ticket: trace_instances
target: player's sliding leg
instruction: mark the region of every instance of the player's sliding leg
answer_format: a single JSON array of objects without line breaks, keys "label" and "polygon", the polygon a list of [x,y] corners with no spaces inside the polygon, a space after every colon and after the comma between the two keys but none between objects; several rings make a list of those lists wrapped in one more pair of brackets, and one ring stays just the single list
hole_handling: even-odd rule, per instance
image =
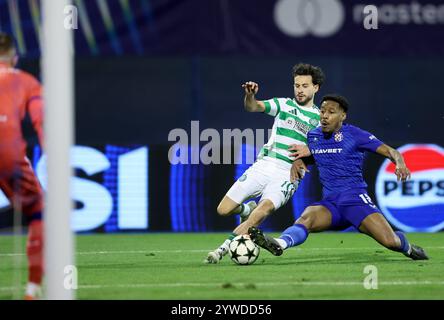
[{"label": "player's sliding leg", "polygon": [[32,217],[31,221],[29,225],[28,233],[27,246],[28,268],[28,281],[25,295],[25,299],[30,300],[40,297],[41,293],[41,286],[43,274],[43,225],[40,213],[35,213]]},{"label": "player's sliding leg", "polygon": [[271,213],[275,211],[275,206],[271,200],[265,199],[260,201],[257,207],[252,211],[247,220],[243,222],[238,226],[234,229],[233,234],[238,235],[248,234],[249,228],[255,226],[259,226]]},{"label": "player's sliding leg", "polygon": [[209,253],[205,262],[210,263],[218,263],[228,252],[230,243],[235,237],[239,235],[248,234],[248,231],[251,226],[257,226],[270,214],[274,211],[274,207],[273,203],[269,200],[262,200],[257,207],[255,202],[251,202],[247,203],[247,205],[251,204],[253,209],[249,215],[248,219],[242,222],[232,233],[224,242],[218,249]]},{"label": "player's sliding leg", "polygon": [[248,219],[241,223],[233,232],[224,242],[221,246],[215,250],[211,252],[209,252],[207,257],[204,262],[209,263],[218,263],[228,252],[230,243],[234,237],[238,235],[247,234],[250,227],[254,226],[258,226],[264,219],[274,211],[274,205],[272,201],[266,199],[261,201],[258,206],[253,200],[247,203],[251,208],[251,212],[248,217]]},{"label": "player's sliding leg", "polygon": [[217,263],[228,253],[230,242],[231,244],[232,239],[238,235],[247,234],[249,227],[253,226],[257,226],[270,214],[274,211],[274,205],[272,201],[266,199],[261,201],[258,206],[253,200],[249,202],[245,205],[250,207],[251,212],[248,217],[248,219],[241,223],[225,241],[215,251],[209,252],[207,257],[205,261],[207,263]]},{"label": "player's sliding leg", "polygon": [[367,216],[362,222],[359,228],[360,231],[370,236],[383,246],[394,251],[400,252],[414,260],[427,260],[428,257],[424,250],[420,247],[409,243],[409,242],[403,233],[398,231],[394,232],[390,225],[382,214],[376,212]]},{"label": "player's sliding leg", "polygon": [[302,244],[307,238],[310,232],[319,232],[330,229],[332,222],[332,213],[326,207],[319,205],[314,206],[310,206],[306,208],[300,218],[295,221],[294,225],[286,229],[279,238],[273,238],[265,234],[259,229],[256,227],[250,227],[248,231],[249,235],[256,244],[265,249],[274,255],[277,256],[281,255],[285,249]]},{"label": "player's sliding leg", "polygon": [[33,175],[30,168],[26,163],[21,174],[17,175],[20,179],[8,178],[0,179],[0,188],[5,194],[11,203],[15,205],[14,210],[21,210],[27,217],[29,222],[28,231],[27,247],[28,269],[28,281],[25,294],[25,299],[29,300],[38,298],[41,293],[41,288],[43,269],[43,239],[41,215],[43,194],[37,180]]},{"label": "player's sliding leg", "polygon": [[237,212],[239,204],[243,203],[246,199],[250,199],[262,195],[259,205],[255,208],[255,202],[250,202],[242,207],[248,211],[248,206],[250,212],[240,213],[241,217],[247,217],[247,219],[242,219],[242,222],[224,242],[218,249],[209,253],[205,261],[207,263],[218,263],[227,252],[231,241],[235,236],[248,233],[249,226],[257,226],[271,213],[287,203],[298,187],[298,183],[291,183],[289,173],[287,169],[262,161],[258,161],[244,173],[244,174],[230,189],[218,207],[218,213],[222,215],[229,215]]},{"label": "player's sliding leg", "polygon": [[[267,174],[265,174],[261,168],[264,164],[259,161],[254,164],[248,169],[244,173],[232,186],[227,193],[218,206],[217,209],[218,214],[222,216],[229,216],[235,214],[239,214],[241,217],[241,221],[247,220],[249,215],[255,208],[257,204],[253,201],[243,204],[244,201],[259,196],[262,192],[264,188],[264,185],[268,183],[269,178]],[[230,241],[237,235],[233,233],[215,250],[208,253],[204,263],[218,263],[228,252],[228,248]]]},{"label": "player's sliding leg", "polygon": [[218,206],[217,209],[218,214],[222,216],[227,216],[239,214],[241,218],[241,221],[245,221],[248,217],[252,210],[256,207],[256,203],[255,201],[251,201],[245,204],[241,203],[238,203],[230,198],[229,196],[224,196],[224,197]]},{"label": "player's sliding leg", "polygon": [[[250,201],[245,204],[242,203],[240,204],[236,202],[229,197],[225,196],[219,205],[217,209],[218,214],[224,216],[239,214],[241,218],[241,221],[246,221],[251,213],[257,206],[256,201]],[[229,245],[231,241],[237,234],[233,232],[225,240],[218,248],[213,251],[209,252],[204,262],[213,264],[217,263],[228,253]]]},{"label": "player's sliding leg", "polygon": [[28,229],[27,249],[28,267],[28,281],[25,294],[25,299],[36,299],[41,297],[41,289],[43,273],[43,225],[42,221],[43,201],[43,191],[28,161],[21,163],[21,167],[18,184],[18,195],[20,199],[20,205],[29,222]]}]

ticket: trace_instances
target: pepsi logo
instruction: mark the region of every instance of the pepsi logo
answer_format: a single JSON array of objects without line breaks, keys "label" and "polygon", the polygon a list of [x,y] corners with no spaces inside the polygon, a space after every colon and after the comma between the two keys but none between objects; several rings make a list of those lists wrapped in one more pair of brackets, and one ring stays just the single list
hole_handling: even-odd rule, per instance
[{"label": "pepsi logo", "polygon": [[388,159],[384,161],[378,173],[375,192],[378,204],[380,208],[388,220],[396,227],[404,231],[411,232],[434,232],[439,231],[444,228],[444,149],[437,145],[431,144],[410,144],[399,148],[398,151],[402,154],[411,173],[411,179],[405,182],[398,182],[395,173],[395,165]]}]

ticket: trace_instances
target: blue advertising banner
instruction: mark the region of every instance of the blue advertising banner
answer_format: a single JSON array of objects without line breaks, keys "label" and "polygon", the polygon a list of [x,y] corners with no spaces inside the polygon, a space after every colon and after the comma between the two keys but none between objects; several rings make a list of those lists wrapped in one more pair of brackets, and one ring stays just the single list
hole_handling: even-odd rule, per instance
[{"label": "blue advertising banner", "polygon": [[[73,9],[67,9],[65,13],[68,22],[74,22],[77,55],[118,55],[127,54],[136,55],[155,54],[242,54],[255,55],[308,54],[369,55],[389,54],[398,55],[438,55],[444,53],[444,3],[439,0],[376,0],[371,2],[344,0],[279,0],[257,1],[253,5],[249,2],[233,0],[130,0],[126,1],[112,0],[75,0]],[[20,55],[32,57],[39,55],[41,35],[38,23],[41,18],[40,0],[22,0],[12,1],[0,0],[0,30],[13,33],[17,40]]]},{"label": "blue advertising banner", "polygon": [[[77,232],[133,232],[162,231],[187,232],[229,231],[239,223],[239,216],[225,217],[219,216],[216,211],[217,205],[231,185],[239,178],[250,165],[247,160],[249,152],[255,153],[254,146],[243,144],[235,154],[239,161],[232,165],[223,165],[211,163],[169,162],[166,156],[166,149],[143,146],[134,147],[110,145],[99,147],[77,145],[72,148],[72,164],[75,170],[75,175],[72,180],[72,199],[75,204],[71,222],[72,229]],[[394,173],[395,167],[390,161],[378,156],[370,157],[365,160],[365,178],[369,186],[369,195],[382,211],[394,228],[408,232],[436,232],[444,229],[444,152],[441,146],[433,144],[410,144],[397,148],[403,155],[412,173],[411,179],[405,182],[398,182]],[[270,231],[280,230],[294,222],[308,205],[321,199],[321,190],[315,165],[304,179],[290,202],[265,221],[261,228]],[[46,183],[46,157],[40,155],[39,148],[35,148],[34,161],[35,171],[45,189]],[[0,228],[7,228],[12,220],[12,213],[1,212]],[[9,202],[0,190],[0,211],[7,209]],[[198,150],[202,152],[207,147],[203,145]],[[192,152],[192,147],[188,147],[188,151]]]}]

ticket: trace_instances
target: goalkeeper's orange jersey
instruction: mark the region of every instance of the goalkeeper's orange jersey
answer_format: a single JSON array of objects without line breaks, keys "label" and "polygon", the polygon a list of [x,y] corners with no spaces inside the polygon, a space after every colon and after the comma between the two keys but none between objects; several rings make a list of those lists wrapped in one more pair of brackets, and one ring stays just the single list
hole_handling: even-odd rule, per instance
[{"label": "goalkeeper's orange jersey", "polygon": [[33,171],[30,163],[26,156],[26,142],[22,130],[22,124],[27,114],[29,114],[32,124],[39,138],[40,145],[43,141],[43,112],[41,94],[41,85],[34,77],[27,73],[0,63],[0,188],[14,206],[19,200],[20,208],[25,215],[30,216],[41,213],[43,205],[43,193],[40,185]]},{"label": "goalkeeper's orange jersey", "polygon": [[26,156],[26,142],[23,135],[22,128],[22,124],[26,114],[29,114],[33,127],[37,134],[41,145],[43,142],[43,111],[41,93],[42,89],[39,81],[29,74],[25,72],[11,67],[5,64],[0,63],[0,158],[4,165],[8,162],[21,161]]}]

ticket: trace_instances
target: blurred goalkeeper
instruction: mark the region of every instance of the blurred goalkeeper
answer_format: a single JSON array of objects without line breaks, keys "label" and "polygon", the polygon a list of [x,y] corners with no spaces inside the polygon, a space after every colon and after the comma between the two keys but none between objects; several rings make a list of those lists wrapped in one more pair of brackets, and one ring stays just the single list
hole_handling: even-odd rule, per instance
[{"label": "blurred goalkeeper", "polygon": [[373,135],[357,127],[344,123],[348,110],[348,101],[343,97],[336,94],[323,97],[321,105],[321,126],[308,133],[308,146],[295,146],[293,155],[297,158],[313,156],[318,168],[324,196],[322,200],[307,207],[294,225],[286,229],[278,239],[270,237],[254,226],[249,229],[249,233],[254,242],[277,256],[282,254],[285,249],[302,244],[311,232],[319,232],[327,230],[341,230],[353,226],[361,232],[371,237],[388,249],[401,253],[414,260],[425,260],[429,258],[421,247],[411,244],[402,232],[394,231],[367,193],[367,185],[363,179],[362,166],[365,152],[371,152],[379,154],[391,160],[396,166],[395,173],[399,181],[405,181],[410,178],[410,173],[401,154],[396,150],[385,144]]},{"label": "blurred goalkeeper", "polygon": [[22,212],[26,217],[29,224],[27,246],[28,268],[28,281],[25,295],[25,299],[34,299],[39,295],[43,271],[43,233],[42,226],[43,192],[29,161],[26,155],[26,144],[22,130],[22,123],[28,115],[31,120],[32,125],[38,136],[41,146],[43,142],[43,131],[42,127],[43,113],[40,83],[31,75],[15,68],[18,59],[13,38],[5,33],[0,33],[0,188],[6,195],[16,212]]},{"label": "blurred goalkeeper", "polygon": [[[297,189],[306,169],[304,162],[290,157],[289,145],[306,145],[308,131],[319,125],[319,109],[314,103],[314,97],[324,80],[324,74],[319,67],[301,63],[293,66],[294,98],[276,98],[260,101],[254,98],[260,88],[256,82],[247,82],[242,85],[245,94],[244,101],[244,107],[249,112],[262,112],[275,118],[271,136],[267,144],[262,149],[257,160],[232,186],[219,204],[217,211],[220,215],[225,216],[239,214],[242,222],[233,232],[216,250],[209,252],[204,262],[209,263],[218,263],[227,254],[230,242],[237,235],[246,234],[250,226],[257,226],[273,212],[285,205]],[[296,167],[297,179],[292,183],[290,179],[290,172],[292,164]],[[261,195],[261,200],[257,205],[255,201],[243,202]]]}]

